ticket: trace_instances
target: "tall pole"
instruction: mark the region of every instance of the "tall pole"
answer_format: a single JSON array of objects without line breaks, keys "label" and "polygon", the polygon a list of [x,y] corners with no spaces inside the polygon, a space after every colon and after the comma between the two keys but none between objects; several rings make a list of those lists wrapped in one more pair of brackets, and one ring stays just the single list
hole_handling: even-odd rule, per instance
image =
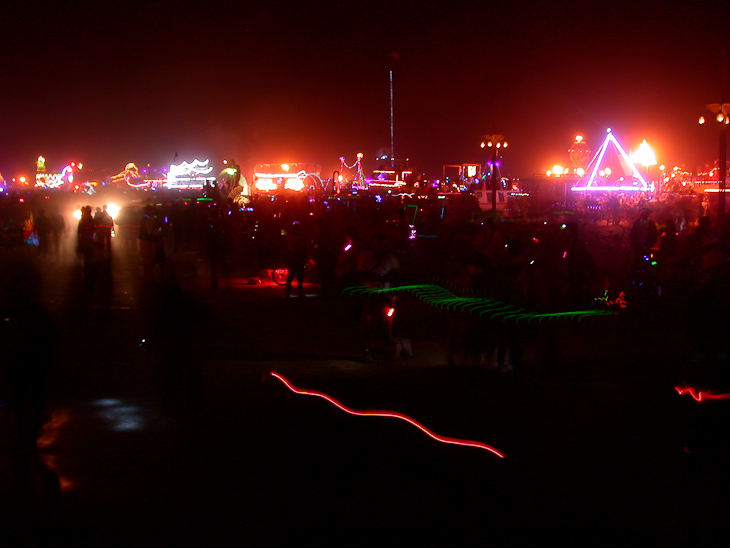
[{"label": "tall pole", "polygon": [[498,150],[507,147],[507,143],[503,135],[492,134],[483,136],[485,140],[481,144],[481,148],[488,147],[492,149],[491,162],[491,174],[490,178],[491,192],[492,211],[496,211],[497,207],[497,202],[496,198],[498,185],[497,170]]},{"label": "tall pole", "polygon": [[726,204],[726,198],[725,194],[726,190],[727,154],[727,124],[723,122],[720,128],[720,139],[719,162],[719,188],[720,198],[718,212],[720,222],[724,227]]},{"label": "tall pole", "polygon": [[492,157],[491,180],[491,198],[492,212],[496,212],[497,208],[497,202],[496,198],[497,194],[497,177],[496,172],[497,152],[497,148],[496,143],[492,148]]},{"label": "tall pole", "polygon": [[394,168],[394,161],[395,157],[394,152],[394,123],[393,88],[393,70],[391,69],[389,74],[390,86],[390,126],[391,148],[391,167]]},{"label": "tall pole", "polygon": [[720,199],[718,212],[720,219],[721,229],[724,230],[726,202],[726,198],[725,194],[726,188],[727,158],[727,114],[725,100],[725,87],[726,83],[725,76],[725,54],[726,50],[723,47],[722,54],[722,82],[720,108],[723,115],[723,119],[721,123],[720,134],[719,168],[720,180]]},{"label": "tall pole", "polygon": [[[719,197],[718,208],[718,212],[719,223],[724,231],[726,207],[726,195],[727,186],[726,182],[727,176],[727,143],[728,125],[730,122],[728,115],[730,111],[730,103],[724,103],[726,90],[725,65],[726,50],[722,49],[721,74],[721,103],[706,105],[706,108],[716,115],[716,120],[720,125],[720,142],[718,164],[718,178],[719,186],[718,191]],[[699,121],[700,124],[704,124],[706,119],[702,116]]]}]

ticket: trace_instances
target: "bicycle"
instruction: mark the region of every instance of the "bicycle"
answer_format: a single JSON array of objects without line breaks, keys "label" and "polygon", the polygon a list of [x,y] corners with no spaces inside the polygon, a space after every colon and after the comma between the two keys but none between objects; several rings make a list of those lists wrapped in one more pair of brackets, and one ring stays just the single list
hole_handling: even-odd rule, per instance
[{"label": "bicycle", "polygon": [[[314,261],[310,260],[305,264],[304,283],[319,283],[319,277],[317,267]],[[274,283],[280,286],[285,286],[289,273],[289,268],[274,268],[269,271],[270,277]]]}]

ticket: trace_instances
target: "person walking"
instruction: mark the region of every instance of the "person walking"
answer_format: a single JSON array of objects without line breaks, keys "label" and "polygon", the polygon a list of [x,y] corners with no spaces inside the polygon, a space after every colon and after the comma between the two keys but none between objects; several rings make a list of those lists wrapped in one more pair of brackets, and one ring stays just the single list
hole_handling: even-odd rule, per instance
[{"label": "person walking", "polygon": [[102,252],[101,255],[107,260],[111,258],[111,238],[114,225],[113,219],[107,210],[108,206],[103,204],[103,209],[97,208],[94,218],[95,228],[95,241],[100,247]]},{"label": "person walking", "polygon": [[285,242],[286,246],[288,274],[286,284],[286,297],[291,297],[292,283],[296,277],[297,282],[297,297],[303,297],[303,289],[304,275],[306,264],[309,258],[308,253],[308,242],[302,226],[299,222],[294,222],[287,233]]},{"label": "person walking", "polygon": [[641,209],[639,218],[633,223],[630,235],[630,241],[637,263],[653,247],[657,240],[658,236],[658,232],[656,224],[650,216],[651,212],[649,208],[645,207]]},{"label": "person walking", "polygon": [[91,206],[88,205],[81,208],[81,217],[78,224],[77,233],[77,254],[83,266],[83,270],[87,285],[93,284],[94,237],[95,227]]},{"label": "person walking", "polygon": [[55,207],[52,214],[50,215],[51,227],[51,232],[52,252],[55,259],[58,260],[62,257],[62,243],[66,236],[67,232],[67,228],[65,219],[60,213],[58,207]]},{"label": "person walking", "polygon": [[139,225],[138,242],[139,240],[139,252],[142,264],[142,269],[143,279],[149,283],[153,280],[154,269],[157,253],[157,245],[158,231],[156,226],[155,213],[155,208],[151,205],[147,205],[144,209]]},{"label": "person walking", "polygon": [[38,241],[38,251],[41,256],[46,257],[50,251],[50,243],[52,228],[51,219],[46,214],[44,208],[40,208],[37,216],[34,221],[34,231]]}]

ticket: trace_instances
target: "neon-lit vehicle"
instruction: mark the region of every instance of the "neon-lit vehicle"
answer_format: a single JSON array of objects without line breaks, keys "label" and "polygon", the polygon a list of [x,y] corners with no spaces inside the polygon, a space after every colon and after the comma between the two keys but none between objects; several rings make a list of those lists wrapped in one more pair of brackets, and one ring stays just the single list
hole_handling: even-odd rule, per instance
[{"label": "neon-lit vehicle", "polygon": [[298,192],[323,189],[323,183],[320,177],[321,168],[318,164],[304,163],[288,163],[283,164],[259,164],[255,170],[252,185],[255,192],[274,193],[286,190]]}]

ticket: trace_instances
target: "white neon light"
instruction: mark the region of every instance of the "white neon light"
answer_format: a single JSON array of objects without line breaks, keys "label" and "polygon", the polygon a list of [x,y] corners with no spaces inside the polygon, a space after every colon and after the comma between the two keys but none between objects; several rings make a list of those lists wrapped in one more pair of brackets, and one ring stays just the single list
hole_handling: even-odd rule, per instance
[{"label": "white neon light", "polygon": [[205,180],[189,180],[171,181],[169,180],[163,185],[168,188],[183,189],[202,189],[205,185]]},{"label": "white neon light", "polygon": [[397,182],[379,181],[374,180],[370,182],[369,181],[369,186],[390,187],[398,187],[403,186],[407,183],[399,181]]},{"label": "white neon light", "polygon": [[174,164],[170,166],[168,174],[168,179],[174,179],[178,177],[192,177],[209,174],[213,170],[213,166],[208,166],[209,162],[209,158],[203,161],[196,159],[192,163],[184,162],[176,165]]},{"label": "white neon light", "polygon": [[208,165],[209,159],[202,161],[195,159],[192,163],[184,162],[180,164],[174,164],[169,167],[167,182],[163,185],[168,188],[187,189],[199,189],[204,187],[207,181],[205,176],[213,170],[213,167]]},{"label": "white neon light", "polygon": [[262,191],[271,191],[276,190],[277,186],[275,182],[271,179],[267,178],[263,178],[258,180],[257,180],[254,186],[257,190]]},{"label": "white neon light", "polygon": [[285,183],[284,188],[289,190],[300,191],[304,188],[304,184],[303,179],[293,178],[288,178]]},{"label": "white neon light", "polygon": [[284,190],[302,191],[305,187],[305,179],[311,177],[322,185],[321,179],[314,173],[308,173],[304,170],[300,170],[295,176],[289,173],[272,173],[254,172],[255,181],[254,186],[258,191],[269,192],[277,190],[278,186],[277,180],[284,180]]},{"label": "white neon light", "polygon": [[112,183],[119,183],[123,181],[132,188],[140,188],[148,186],[153,183],[152,181],[143,179],[140,174],[138,168],[135,163],[129,161],[126,165],[124,170],[118,174],[111,177]]},{"label": "white neon light", "polygon": [[[650,185],[646,182],[614,136],[610,130],[607,130],[607,136],[588,167],[593,166],[591,174],[587,183],[583,186],[576,186],[571,189],[576,191],[593,190],[599,191],[608,190],[641,191],[651,191]],[[595,181],[601,163],[608,148],[609,144],[613,144],[621,156],[627,166],[630,166],[632,174],[641,184],[640,188],[625,186],[598,186]]]},{"label": "white neon light", "polygon": [[577,186],[571,187],[571,190],[580,192],[585,191],[600,191],[598,192],[607,191],[623,191],[644,192],[653,190],[651,186],[646,188],[637,186],[630,186],[623,185],[619,186]]},{"label": "white neon light", "polygon": [[36,176],[36,186],[40,187],[51,188],[57,188],[61,186],[64,182],[61,174],[37,173]]},{"label": "white neon light", "polygon": [[292,175],[288,173],[273,173],[255,172],[254,174],[255,178],[279,179],[288,178]]}]

